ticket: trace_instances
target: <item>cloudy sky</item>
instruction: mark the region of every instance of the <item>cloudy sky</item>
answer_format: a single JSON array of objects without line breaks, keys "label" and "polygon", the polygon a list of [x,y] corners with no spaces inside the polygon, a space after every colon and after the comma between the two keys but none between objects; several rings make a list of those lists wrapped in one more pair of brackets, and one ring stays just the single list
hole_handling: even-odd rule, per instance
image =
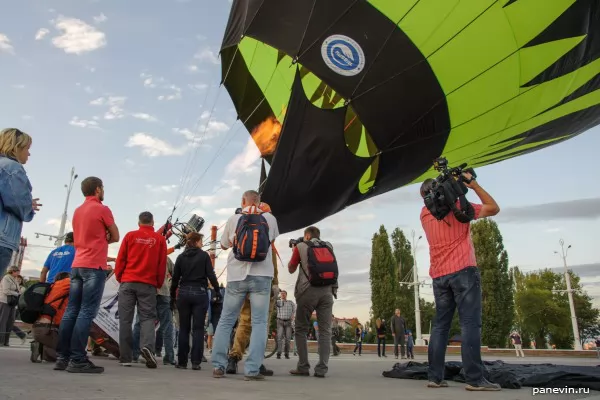
[{"label": "cloudy sky", "polygon": [[[33,135],[32,157],[26,167],[36,195],[45,204],[34,220],[23,228],[29,243],[23,274],[36,277],[53,243],[46,238],[36,239],[35,233],[57,234],[72,165],[80,177],[95,175],[105,180],[106,204],[112,209],[122,233],[136,228],[136,217],[141,210],[151,209],[158,222],[166,219],[175,201],[189,195],[191,202],[182,204],[174,216],[187,220],[192,211],[204,217],[208,225],[220,226],[238,205],[241,191],[258,186],[259,176],[258,151],[237,119],[226,91],[218,86],[220,79],[219,47],[231,4],[228,0],[170,0],[117,2],[105,0],[26,0],[4,4],[0,19],[0,119],[2,127],[15,126]],[[594,129],[571,140],[535,153],[478,170],[479,182],[495,197],[503,210],[497,217],[512,264],[527,270],[562,266],[562,259],[555,254],[560,237],[572,246],[567,261],[583,278],[587,290],[600,303],[600,264],[597,229],[600,218],[600,192],[597,163],[593,161],[600,146],[600,130]],[[334,244],[341,268],[341,289],[333,312],[338,316],[368,318],[370,304],[369,269],[371,237],[382,223],[390,231],[395,227],[422,235],[418,216],[422,206],[416,186],[408,186],[350,208],[320,223],[322,234]],[[428,275],[429,257],[425,238],[417,244],[418,272],[424,284],[421,295],[432,301]],[[287,239],[300,236],[298,231],[279,238],[277,244],[285,262],[289,257]],[[280,265],[281,285],[291,293],[295,279]],[[69,217],[83,198],[76,184],[69,206]],[[226,254],[219,254],[217,273],[224,269]],[[117,255],[118,243],[110,247],[110,255]]]}]

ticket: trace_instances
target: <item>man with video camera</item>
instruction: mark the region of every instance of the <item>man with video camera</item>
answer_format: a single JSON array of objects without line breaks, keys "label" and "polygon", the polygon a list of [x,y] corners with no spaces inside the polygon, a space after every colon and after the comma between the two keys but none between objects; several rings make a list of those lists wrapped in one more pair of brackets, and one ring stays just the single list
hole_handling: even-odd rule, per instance
[{"label": "man with video camera", "polygon": [[331,327],[334,299],[337,295],[337,286],[338,268],[332,245],[320,239],[320,230],[316,227],[307,227],[304,232],[304,237],[297,240],[290,240],[290,245],[293,249],[292,257],[288,265],[288,269],[291,275],[300,267],[295,288],[296,310],[296,323],[295,340],[299,359],[296,368],[289,373],[296,376],[310,376],[310,365],[308,359],[308,350],[307,337],[311,324],[311,316],[315,310],[319,327],[318,346],[319,361],[314,369],[314,376],[324,378],[328,370],[332,330]]},{"label": "man with video camera", "polygon": [[[428,206],[435,211],[441,209],[443,205],[432,206],[427,201],[447,181],[453,179],[460,185],[465,185],[464,193],[458,197],[446,197],[443,201],[460,203],[468,207],[471,220],[497,215],[500,209],[496,202],[478,183],[473,170],[466,172],[459,167],[451,170],[452,174],[441,175],[438,179],[428,179],[421,185],[421,194],[427,206],[423,207],[420,217],[430,248],[430,275],[433,281],[433,287],[436,309],[436,314],[428,348],[429,369],[428,374],[428,387],[433,388],[447,387],[448,383],[444,380],[445,356],[450,328],[455,309],[458,309],[462,337],[461,352],[466,383],[466,389],[472,391],[500,391],[500,386],[486,380],[484,376],[484,367],[481,356],[482,295],[481,288],[481,279],[470,234],[470,221],[461,219],[461,210],[456,209],[445,214],[433,216]],[[473,190],[483,204],[465,203],[464,194],[467,188]]]}]

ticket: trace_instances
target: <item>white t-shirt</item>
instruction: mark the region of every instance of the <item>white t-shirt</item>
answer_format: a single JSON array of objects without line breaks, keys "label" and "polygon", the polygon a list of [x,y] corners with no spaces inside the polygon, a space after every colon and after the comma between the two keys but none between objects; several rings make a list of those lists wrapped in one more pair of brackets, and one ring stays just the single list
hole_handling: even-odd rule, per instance
[{"label": "white t-shirt", "polygon": [[[270,245],[267,256],[264,261],[258,262],[243,262],[236,259],[234,255],[233,250],[229,252],[227,263],[227,282],[240,281],[245,280],[248,275],[255,276],[259,276],[274,277],[274,268],[272,257],[272,247]],[[237,214],[230,217],[225,225],[221,239],[221,245],[228,248],[232,248],[235,237],[235,231],[241,214]],[[272,244],[279,235],[277,220],[271,213],[262,213],[269,227],[269,238]],[[243,211],[248,211],[250,207],[246,207]]]}]

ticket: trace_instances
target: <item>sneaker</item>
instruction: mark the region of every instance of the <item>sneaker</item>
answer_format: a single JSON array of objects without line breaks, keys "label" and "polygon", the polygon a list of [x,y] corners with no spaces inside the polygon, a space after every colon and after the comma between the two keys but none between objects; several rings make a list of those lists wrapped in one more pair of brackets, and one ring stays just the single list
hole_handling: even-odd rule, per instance
[{"label": "sneaker", "polygon": [[285,358],[288,359],[290,359],[289,354],[285,354]]},{"label": "sneaker", "polygon": [[281,354],[277,354],[277,359],[281,359]]},{"label": "sneaker", "polygon": [[146,347],[141,348],[141,353],[142,357],[146,360],[146,365],[147,367],[152,369],[157,368],[157,362],[155,357],[151,350]]},{"label": "sneaker", "polygon": [[264,364],[262,364],[259,369],[259,374],[263,375],[264,376],[273,376],[274,374],[273,370],[270,370],[265,367]]},{"label": "sneaker", "polygon": [[325,378],[325,374],[316,372],[315,371],[313,376],[316,377],[321,378]]},{"label": "sneaker", "polygon": [[68,361],[60,359],[57,359],[57,360],[53,369],[56,370],[63,371],[67,369],[68,365]]},{"label": "sneaker", "polygon": [[261,381],[265,380],[265,376],[259,373],[258,375],[246,375],[244,378],[245,381]]},{"label": "sneaker", "polygon": [[466,390],[471,391],[500,391],[501,389],[500,385],[498,384],[492,383],[486,380],[487,379],[482,379],[481,381],[475,384],[468,384],[465,388]]},{"label": "sneaker", "polygon": [[87,359],[85,362],[79,363],[70,362],[66,369],[67,372],[74,373],[104,373],[104,367],[97,366]]},{"label": "sneaker", "polygon": [[192,364],[192,370],[201,370],[201,368],[200,364]]},{"label": "sneaker", "polygon": [[214,368],[213,371],[213,378],[222,378],[225,376],[225,372],[223,368]]},{"label": "sneaker", "polygon": [[121,362],[120,365],[124,367],[131,367],[132,365],[132,363],[128,362]]},{"label": "sneaker", "polygon": [[427,385],[428,388],[443,388],[448,387],[448,385],[447,381],[443,380],[439,383],[433,381],[429,381]]},{"label": "sneaker", "polygon": [[310,372],[308,371],[301,371],[297,369],[296,369],[288,371],[290,374],[296,376],[310,376]]}]

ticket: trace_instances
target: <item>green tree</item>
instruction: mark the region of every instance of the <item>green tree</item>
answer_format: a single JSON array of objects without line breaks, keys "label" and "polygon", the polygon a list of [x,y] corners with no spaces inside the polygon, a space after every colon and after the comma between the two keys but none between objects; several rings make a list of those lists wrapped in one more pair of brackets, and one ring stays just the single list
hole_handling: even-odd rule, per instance
[{"label": "green tree", "polygon": [[578,275],[572,271],[570,271],[571,279],[571,286],[574,291],[573,296],[574,308],[575,308],[581,344],[582,346],[588,340],[597,336],[600,332],[595,335],[593,334],[599,329],[599,324],[600,310],[593,307],[592,297],[587,294],[583,289]]},{"label": "green tree", "polygon": [[508,261],[508,254],[504,248],[502,236],[496,222],[488,219],[484,219],[475,223],[470,227],[478,265],[481,274],[483,323],[482,330],[482,343],[491,347],[505,347],[508,342],[508,337],[514,322],[514,294],[512,280],[509,272]]},{"label": "green tree", "polygon": [[381,225],[379,231],[374,234],[372,241],[372,254],[370,268],[371,298],[371,308],[373,320],[380,318],[385,319],[387,325],[394,312],[395,307],[396,293],[398,287],[396,273],[396,262],[393,256],[388,234],[384,226]]},{"label": "green tree", "polygon": [[[414,260],[410,243],[401,229],[397,228],[391,234],[393,250],[393,254],[396,261],[395,270],[395,275],[398,282],[413,282],[413,272]],[[396,295],[396,307],[401,309],[401,314],[404,318],[408,328],[415,332],[415,318],[414,295],[414,290],[412,285],[405,283],[399,283]],[[424,320],[422,317],[422,324]]]}]

